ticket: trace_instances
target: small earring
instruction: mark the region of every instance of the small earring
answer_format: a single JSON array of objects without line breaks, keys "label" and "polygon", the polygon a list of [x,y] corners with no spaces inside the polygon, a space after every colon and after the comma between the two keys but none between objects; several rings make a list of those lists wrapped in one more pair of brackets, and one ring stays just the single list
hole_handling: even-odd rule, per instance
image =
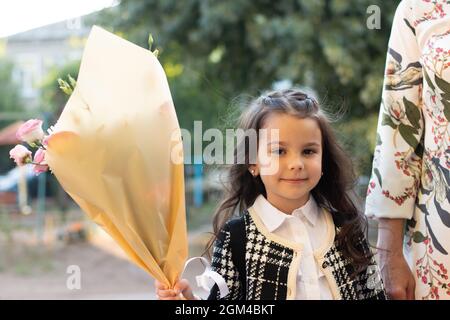
[{"label": "small earring", "polygon": [[252,168],[251,173],[254,177],[255,170],[253,169]]},{"label": "small earring", "polygon": [[323,172],[321,174],[323,177]]}]

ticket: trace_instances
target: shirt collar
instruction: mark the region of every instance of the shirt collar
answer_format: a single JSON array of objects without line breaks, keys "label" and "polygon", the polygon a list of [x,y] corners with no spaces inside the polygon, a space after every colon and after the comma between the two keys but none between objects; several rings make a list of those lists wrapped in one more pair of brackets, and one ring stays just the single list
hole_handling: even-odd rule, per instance
[{"label": "shirt collar", "polygon": [[317,204],[311,194],[309,199],[305,205],[301,207],[296,209],[292,212],[292,216],[285,213],[279,210],[270,203],[263,195],[259,195],[255,201],[253,207],[258,214],[261,219],[269,232],[272,232],[278,228],[285,220],[290,218],[293,216],[305,217],[308,222],[314,226],[316,224],[318,216],[318,210]]},{"label": "shirt collar", "polygon": [[305,205],[299,208],[294,210],[292,214],[295,215],[299,215],[300,217],[303,215],[309,223],[313,226],[315,226],[318,218],[319,212],[317,204],[315,200],[311,194],[309,198],[309,199],[305,204]]}]

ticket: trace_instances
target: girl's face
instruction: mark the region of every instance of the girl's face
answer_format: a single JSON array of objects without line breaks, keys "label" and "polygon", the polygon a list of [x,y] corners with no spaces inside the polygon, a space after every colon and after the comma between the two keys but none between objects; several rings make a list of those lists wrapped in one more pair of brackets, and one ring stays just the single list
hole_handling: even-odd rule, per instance
[{"label": "girl's face", "polygon": [[302,119],[291,115],[274,113],[268,116],[262,129],[273,130],[278,130],[278,139],[268,134],[260,135],[257,164],[250,166],[250,170],[254,170],[254,176],[260,175],[266,190],[268,201],[280,210],[290,215],[293,210],[302,206],[308,201],[311,190],[318,184],[322,174],[322,134],[317,121],[309,118]]}]

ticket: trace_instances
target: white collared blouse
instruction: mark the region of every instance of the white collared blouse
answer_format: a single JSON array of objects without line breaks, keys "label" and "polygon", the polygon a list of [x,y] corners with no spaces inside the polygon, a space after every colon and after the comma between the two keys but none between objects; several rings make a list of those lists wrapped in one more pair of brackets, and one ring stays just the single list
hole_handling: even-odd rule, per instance
[{"label": "white collared blouse", "polygon": [[327,228],[335,226],[328,226],[326,214],[326,211],[320,209],[311,195],[305,205],[294,210],[291,215],[286,214],[274,207],[264,196],[260,195],[255,201],[252,208],[257,214],[269,232],[273,234],[295,243],[302,244],[303,249],[301,253],[301,257],[297,275],[297,287],[295,299],[302,300],[330,300],[334,298],[326,278],[321,269],[316,258],[318,250],[328,244],[323,242],[334,241],[327,238]]}]

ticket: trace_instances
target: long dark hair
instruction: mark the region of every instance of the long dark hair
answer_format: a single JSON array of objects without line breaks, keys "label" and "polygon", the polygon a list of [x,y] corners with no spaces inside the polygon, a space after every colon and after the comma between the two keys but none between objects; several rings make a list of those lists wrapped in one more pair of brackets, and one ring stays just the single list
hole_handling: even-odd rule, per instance
[{"label": "long dark hair", "polygon": [[[321,130],[323,151],[322,162],[323,175],[317,185],[311,192],[318,205],[329,210],[335,221],[339,221],[340,231],[337,236],[337,241],[345,257],[351,260],[355,267],[355,271],[363,270],[370,262],[372,255],[358,245],[361,235],[367,234],[367,220],[363,213],[358,210],[351,196],[356,180],[351,160],[337,141],[328,116],[320,107],[317,101],[299,89],[293,88],[291,89],[269,92],[252,101],[249,106],[240,117],[238,128],[245,130],[253,129],[258,133],[268,116],[273,113],[289,114],[301,118],[310,118],[316,120]],[[234,163],[229,166],[225,194],[214,215],[213,222],[213,236],[207,245],[206,250],[208,254],[219,232],[227,221],[235,215],[242,215],[246,209],[253,205],[256,198],[261,194],[266,197],[266,191],[260,176],[253,177],[248,170],[250,164],[254,159],[249,158],[248,140],[244,140],[234,149]],[[238,150],[245,150],[245,163],[240,165],[237,160]]]}]

